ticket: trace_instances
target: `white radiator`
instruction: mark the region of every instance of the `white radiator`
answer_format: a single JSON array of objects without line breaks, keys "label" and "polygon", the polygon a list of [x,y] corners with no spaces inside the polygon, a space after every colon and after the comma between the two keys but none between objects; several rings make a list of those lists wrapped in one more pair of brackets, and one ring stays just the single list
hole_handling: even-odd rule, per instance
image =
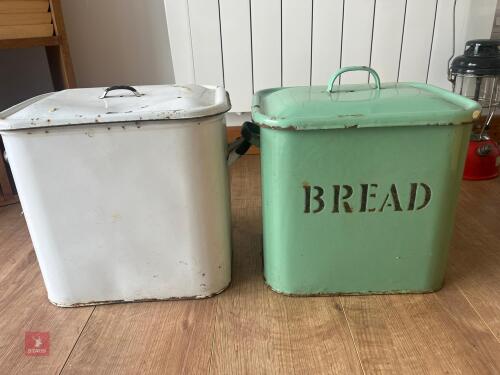
[{"label": "white radiator", "polygon": [[[297,85],[326,85],[331,74],[341,66],[364,65],[373,67],[380,75],[383,82],[400,81],[421,81],[450,89],[447,79],[447,62],[452,52],[453,0],[165,0],[166,14],[176,83],[221,84],[230,92],[234,112],[249,112],[253,93],[264,88]],[[456,13],[456,53],[461,54],[466,39],[490,38],[497,0],[457,0]],[[342,76],[342,83],[358,83],[368,81],[368,74],[357,72]]]}]

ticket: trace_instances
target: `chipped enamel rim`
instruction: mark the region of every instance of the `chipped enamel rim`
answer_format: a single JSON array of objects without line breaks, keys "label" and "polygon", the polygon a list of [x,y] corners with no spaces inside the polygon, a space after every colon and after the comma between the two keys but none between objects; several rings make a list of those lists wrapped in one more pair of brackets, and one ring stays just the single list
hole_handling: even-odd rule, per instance
[{"label": "chipped enamel rim", "polygon": [[[140,97],[128,95],[116,95],[103,99],[99,98],[105,88],[72,89],[39,95],[0,112],[0,131],[9,131],[64,126],[105,123],[148,121],[173,120],[201,118],[225,113],[231,109],[231,105],[229,95],[223,87],[217,86],[182,85],[152,85],[135,87],[141,93]],[[66,101],[67,96],[70,100]],[[78,99],[81,94],[81,100]]]},{"label": "chipped enamel rim", "polygon": [[[409,112],[405,113],[383,113],[366,116],[355,113],[335,117],[329,116],[322,117],[315,114],[308,116],[273,116],[268,112],[263,104],[268,96],[278,91],[290,89],[289,87],[265,89],[256,93],[253,98],[252,111],[252,121],[261,127],[275,130],[296,131],[362,128],[384,127],[415,126],[427,125],[432,126],[461,125],[469,124],[479,117],[481,107],[477,102],[440,88],[426,84],[414,82],[406,83],[391,83],[383,85],[380,90],[388,89],[411,88],[426,91],[445,101],[452,103],[458,110]],[[372,90],[371,85],[349,85],[350,91]],[[330,93],[325,89],[325,95],[337,94],[342,91]],[[360,105],[364,104],[360,100]]]}]

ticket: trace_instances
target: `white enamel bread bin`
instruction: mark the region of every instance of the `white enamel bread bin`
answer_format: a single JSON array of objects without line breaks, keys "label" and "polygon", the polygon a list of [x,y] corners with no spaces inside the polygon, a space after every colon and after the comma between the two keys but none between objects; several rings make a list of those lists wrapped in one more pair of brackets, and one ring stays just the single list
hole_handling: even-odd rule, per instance
[{"label": "white enamel bread bin", "polygon": [[230,109],[229,97],[223,88],[191,85],[160,85],[156,86],[116,86],[109,88],[72,89],[39,96],[0,113],[0,130],[50,301],[59,306],[68,306],[146,300],[208,297],[223,291],[231,281],[230,206],[226,153],[225,113]]}]

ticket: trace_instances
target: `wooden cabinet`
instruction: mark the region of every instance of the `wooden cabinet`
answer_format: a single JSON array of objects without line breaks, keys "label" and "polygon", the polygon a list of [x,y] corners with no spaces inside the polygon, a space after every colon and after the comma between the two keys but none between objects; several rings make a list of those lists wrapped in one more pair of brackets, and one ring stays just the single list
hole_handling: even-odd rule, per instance
[{"label": "wooden cabinet", "polygon": [[[0,48],[14,48],[45,47],[54,89],[59,90],[76,87],[75,79],[66,35],[61,7],[59,0],[0,0]],[[1,154],[0,161],[0,206],[17,202],[17,197],[8,172],[8,167]],[[0,151],[3,155],[2,147]]]}]

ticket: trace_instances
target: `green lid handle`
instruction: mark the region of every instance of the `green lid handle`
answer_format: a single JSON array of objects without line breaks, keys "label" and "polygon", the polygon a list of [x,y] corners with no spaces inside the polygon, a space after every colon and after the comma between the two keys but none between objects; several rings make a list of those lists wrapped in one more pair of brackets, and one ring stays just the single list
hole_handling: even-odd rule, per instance
[{"label": "green lid handle", "polygon": [[377,90],[380,90],[380,79],[378,73],[373,69],[369,67],[365,66],[348,66],[350,67],[345,67],[340,69],[336,71],[330,79],[328,83],[327,90],[327,92],[333,92],[333,86],[338,77],[342,74],[346,72],[355,71],[366,71],[370,73],[373,77],[375,81],[375,85]]}]

